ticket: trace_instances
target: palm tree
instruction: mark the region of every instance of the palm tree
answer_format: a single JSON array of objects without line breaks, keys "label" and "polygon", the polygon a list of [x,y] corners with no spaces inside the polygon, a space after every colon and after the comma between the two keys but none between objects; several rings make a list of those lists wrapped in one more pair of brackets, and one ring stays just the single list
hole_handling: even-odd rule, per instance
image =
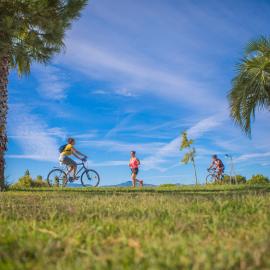
[{"label": "palm tree", "polygon": [[66,30],[70,28],[72,21],[80,16],[80,12],[86,4],[88,0],[33,0],[29,1],[21,0],[1,0],[0,5],[0,189],[2,190],[5,185],[4,179],[5,179],[4,171],[5,165],[4,155],[7,148],[6,123],[8,107],[7,104],[8,93],[7,89],[8,81],[8,77],[10,69],[17,68],[18,74],[29,74],[32,62],[37,62],[47,64],[55,53],[59,53],[64,46],[64,37]]},{"label": "palm tree", "polygon": [[256,109],[270,109],[270,38],[262,37],[259,38],[250,42],[246,48],[244,57],[238,65],[237,74],[233,81],[233,86],[228,96],[230,105],[231,116],[247,135],[251,136],[251,123],[255,116]]}]

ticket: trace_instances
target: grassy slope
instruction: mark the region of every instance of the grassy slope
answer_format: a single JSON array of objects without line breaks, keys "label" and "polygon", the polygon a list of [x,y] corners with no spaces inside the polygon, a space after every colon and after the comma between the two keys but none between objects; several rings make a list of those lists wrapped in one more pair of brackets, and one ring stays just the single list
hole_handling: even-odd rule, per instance
[{"label": "grassy slope", "polygon": [[268,187],[223,187],[193,188],[195,187],[176,188],[143,189],[144,192],[123,188],[119,189],[96,189],[86,192],[71,190],[50,192],[45,190],[32,192],[22,191],[11,191],[0,194],[0,269],[140,269],[227,269],[270,269],[270,259],[269,255],[270,245],[270,199]]}]

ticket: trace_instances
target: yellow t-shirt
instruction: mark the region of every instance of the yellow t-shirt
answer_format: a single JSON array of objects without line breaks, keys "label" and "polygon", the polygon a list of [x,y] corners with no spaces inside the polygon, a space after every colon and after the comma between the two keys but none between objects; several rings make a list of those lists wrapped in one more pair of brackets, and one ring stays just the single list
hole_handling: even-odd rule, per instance
[{"label": "yellow t-shirt", "polygon": [[68,156],[72,154],[71,148],[72,150],[73,146],[72,144],[67,144],[64,150],[61,154],[61,155],[65,155]]}]

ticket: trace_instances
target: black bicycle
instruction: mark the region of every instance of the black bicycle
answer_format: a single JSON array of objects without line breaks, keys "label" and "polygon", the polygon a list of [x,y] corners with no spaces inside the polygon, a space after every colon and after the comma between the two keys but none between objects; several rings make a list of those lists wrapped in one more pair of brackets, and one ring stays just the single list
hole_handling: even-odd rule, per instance
[{"label": "black bicycle", "polygon": [[76,174],[76,178],[75,180],[69,175],[68,170],[68,166],[65,166],[65,168],[61,167],[54,167],[49,173],[47,177],[47,181],[49,185],[49,186],[64,187],[69,183],[67,182],[73,183],[80,180],[83,187],[96,187],[98,186],[100,181],[100,177],[98,173],[94,170],[90,169],[88,169],[87,162],[85,161],[80,162],[82,163],[77,163],[77,167],[78,169]]},{"label": "black bicycle", "polygon": [[210,169],[208,169],[209,174],[207,175],[206,180],[206,184],[219,183],[223,183],[224,179],[228,177],[230,180],[230,176],[226,174],[225,175],[223,171],[221,175],[219,175],[217,170],[214,168]]}]

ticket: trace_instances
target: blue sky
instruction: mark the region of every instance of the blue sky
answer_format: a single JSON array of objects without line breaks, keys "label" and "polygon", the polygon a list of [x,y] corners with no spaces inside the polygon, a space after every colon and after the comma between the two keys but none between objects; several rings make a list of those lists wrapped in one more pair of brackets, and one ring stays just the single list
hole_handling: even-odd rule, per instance
[{"label": "blue sky", "polygon": [[226,96],[231,86],[231,80],[235,73],[235,65],[242,55],[244,46],[249,40],[262,34],[269,35],[270,2],[262,0],[258,1],[244,0],[237,1],[145,0],[92,0],[84,11],[80,20],[74,23],[65,40],[66,48],[64,53],[55,57],[49,66],[33,65],[31,76],[20,78],[13,71],[10,76],[8,129],[9,145],[7,156],[7,173],[10,181],[14,181],[28,168],[33,176],[40,174],[45,177],[50,168],[58,164],[58,147],[64,143],[66,138],[70,136],[77,138],[77,148],[89,156],[89,165],[100,172],[103,185],[113,184],[129,180],[129,170],[127,166],[130,150],[136,150],[142,163],[140,177],[148,183],[194,183],[192,165],[182,165],[180,161],[183,154],[179,152],[180,133],[186,129],[195,142],[200,182],[205,178],[207,168],[212,154],[217,154],[226,162],[224,155],[228,153],[232,154],[236,163],[236,171],[248,177],[258,172],[270,176],[269,112],[263,111],[257,113],[251,141],[233,123],[229,116],[228,104]]}]

